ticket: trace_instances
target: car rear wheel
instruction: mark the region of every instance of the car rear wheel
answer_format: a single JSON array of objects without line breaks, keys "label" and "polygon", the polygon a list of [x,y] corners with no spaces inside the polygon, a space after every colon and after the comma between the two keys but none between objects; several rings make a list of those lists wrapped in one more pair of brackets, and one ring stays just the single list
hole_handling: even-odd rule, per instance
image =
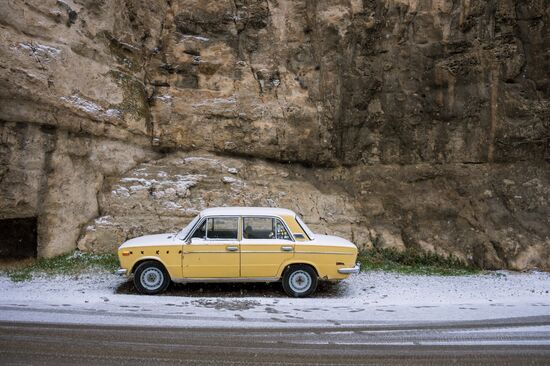
[{"label": "car rear wheel", "polygon": [[143,294],[152,295],[164,292],[170,284],[170,277],[163,265],[154,261],[148,261],[140,264],[136,269],[134,273],[134,285],[139,292]]},{"label": "car rear wheel", "polygon": [[291,297],[307,297],[315,292],[318,282],[317,274],[312,267],[305,265],[292,265],[285,271],[282,282],[284,291]]}]

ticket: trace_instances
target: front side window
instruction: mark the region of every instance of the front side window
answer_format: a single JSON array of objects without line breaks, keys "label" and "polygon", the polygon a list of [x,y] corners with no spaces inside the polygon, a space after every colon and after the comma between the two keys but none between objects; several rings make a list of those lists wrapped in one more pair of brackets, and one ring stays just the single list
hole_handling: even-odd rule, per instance
[{"label": "front side window", "polygon": [[243,217],[243,239],[273,239],[292,240],[281,220],[279,219],[268,217]]},{"label": "front side window", "polygon": [[236,217],[215,217],[213,218],[208,218],[206,222],[206,237],[209,239],[232,239],[236,240],[238,237],[238,223],[239,219]]}]

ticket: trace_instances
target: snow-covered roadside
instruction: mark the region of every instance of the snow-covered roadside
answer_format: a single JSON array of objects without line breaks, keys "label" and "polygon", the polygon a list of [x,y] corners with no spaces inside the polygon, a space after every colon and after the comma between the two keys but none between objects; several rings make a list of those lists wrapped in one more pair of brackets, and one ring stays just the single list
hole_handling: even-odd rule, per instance
[{"label": "snow-covered roadside", "polygon": [[325,298],[294,299],[285,297],[241,297],[237,298],[219,297],[149,296],[115,294],[116,290],[126,279],[109,274],[89,274],[74,278],[69,277],[39,278],[20,283],[14,283],[6,277],[0,277],[0,320],[111,324],[182,326],[210,326],[214,327],[233,326],[245,327],[264,326],[277,327],[300,326],[359,326],[397,322],[431,322],[472,320],[535,316],[550,316],[550,273],[535,272],[527,274],[500,272],[485,275],[452,277],[404,275],[380,272],[370,272],[353,276],[339,284],[338,294],[333,297]]}]

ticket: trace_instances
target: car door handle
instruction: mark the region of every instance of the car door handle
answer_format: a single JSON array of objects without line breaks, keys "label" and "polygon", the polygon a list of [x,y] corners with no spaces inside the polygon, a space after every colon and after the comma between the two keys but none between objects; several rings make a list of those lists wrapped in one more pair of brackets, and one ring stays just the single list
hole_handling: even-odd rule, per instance
[{"label": "car door handle", "polygon": [[226,250],[231,252],[238,251],[238,247],[236,246],[228,246],[227,245]]},{"label": "car door handle", "polygon": [[291,246],[282,246],[281,249],[283,251],[292,251],[293,249],[293,247]]}]

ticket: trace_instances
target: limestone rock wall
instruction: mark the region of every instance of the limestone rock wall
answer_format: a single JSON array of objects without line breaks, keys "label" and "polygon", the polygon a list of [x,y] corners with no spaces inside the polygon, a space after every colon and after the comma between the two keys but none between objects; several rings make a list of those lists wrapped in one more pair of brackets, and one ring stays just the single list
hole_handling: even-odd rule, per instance
[{"label": "limestone rock wall", "polygon": [[1,218],[38,217],[38,255],[49,257],[61,254],[74,249],[80,234],[82,225],[99,214],[97,194],[102,186],[104,176],[122,173],[141,161],[154,158],[156,154],[140,147],[117,141],[91,137],[73,133],[46,125],[18,123],[0,123],[0,146],[1,158],[0,181],[3,187],[0,191],[1,209]]},{"label": "limestone rock wall", "polygon": [[153,89],[152,126],[159,145],[197,148],[315,164],[387,164],[487,162],[501,162],[543,158],[547,153],[548,121],[550,110],[548,86],[548,58],[540,57],[550,45],[548,4],[543,1],[375,1],[232,1],[210,2],[180,0],[171,2],[156,53],[152,56],[147,69]]},{"label": "limestone rock wall", "polygon": [[102,216],[92,221],[85,229],[78,247],[84,250],[111,251],[128,238],[151,233],[174,232],[180,230],[204,208],[222,206],[259,206],[292,208],[306,220],[316,232],[340,235],[350,238],[363,247],[370,245],[365,219],[358,210],[352,199],[345,191],[338,189],[322,192],[302,176],[314,173],[301,167],[290,169],[283,164],[270,163],[260,160],[222,157],[204,153],[198,154],[178,153],[162,159],[140,164],[120,177],[106,179],[99,196]]},{"label": "limestone rock wall", "polygon": [[[486,268],[549,268],[548,200],[550,145],[550,4],[543,0],[332,0],[328,1],[178,0],[6,0],[1,3],[0,26],[0,218],[38,216],[39,256],[53,256],[78,246],[90,250],[110,250],[128,236],[179,228],[200,208],[222,204],[282,205],[298,210],[318,230],[342,234],[363,246],[416,247],[459,256]],[[140,191],[136,179],[156,179]],[[238,174],[227,173],[224,167],[236,167]]]},{"label": "limestone rock wall", "polygon": [[296,211],[316,232],[340,235],[353,241],[362,249],[375,247],[397,249],[416,248],[446,256],[451,255],[483,268],[508,268],[520,270],[527,268],[548,268],[550,253],[550,173],[543,165],[505,164],[486,166],[459,164],[436,167],[426,164],[410,166],[389,166],[322,169],[315,169],[266,162],[256,159],[229,158],[205,153],[176,153],[162,159],[142,163],[120,177],[106,179],[99,193],[101,216],[88,223],[79,242],[79,249],[93,251],[111,251],[120,243],[130,238],[151,233],[180,231],[201,209],[218,206],[258,206],[287,207]]},{"label": "limestone rock wall", "polygon": [[389,165],[370,167],[339,168],[328,179],[326,170],[318,171],[315,175],[319,180],[324,179],[327,189],[336,184],[343,185],[356,203],[370,230],[370,239],[373,246],[402,248],[416,248],[445,255],[450,254],[483,268],[509,268],[519,270],[527,268],[550,268],[550,170],[547,163],[531,164],[521,162],[505,164],[456,164],[436,165],[422,164],[403,166]]}]

